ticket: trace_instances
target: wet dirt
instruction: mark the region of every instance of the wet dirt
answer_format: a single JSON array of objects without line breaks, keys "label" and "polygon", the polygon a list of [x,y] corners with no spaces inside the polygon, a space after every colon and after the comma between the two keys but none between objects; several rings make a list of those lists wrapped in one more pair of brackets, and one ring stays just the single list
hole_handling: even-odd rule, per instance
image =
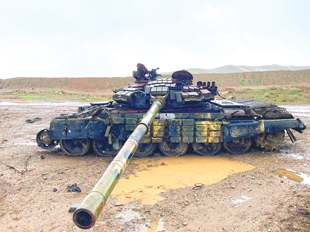
[{"label": "wet dirt", "polygon": [[298,182],[302,182],[304,179],[301,177],[295,174],[294,172],[286,170],[287,169],[278,169],[277,168],[276,173],[280,178],[285,177],[291,180]]},{"label": "wet dirt", "polygon": [[187,154],[186,156],[180,157],[143,158],[134,161],[135,166],[135,174],[130,175],[125,179],[121,179],[118,183],[113,192],[113,196],[117,198],[120,203],[126,204],[133,201],[137,201],[144,205],[152,205],[164,198],[159,194],[168,191],[172,189],[176,189],[188,187],[194,187],[196,183],[201,183],[206,186],[217,183],[230,175],[254,169],[255,167],[251,165],[234,161],[221,157],[201,157],[194,154]]},{"label": "wet dirt", "polygon": [[293,170],[285,169],[278,169],[275,171],[277,175],[281,178],[283,177],[293,181],[298,182],[302,184],[306,184],[310,185],[310,176],[309,176],[304,173],[297,173]]},{"label": "wet dirt", "polygon": [[[292,144],[287,136],[279,152],[265,152],[254,149],[244,155],[230,155],[224,151],[215,157],[206,157],[206,168],[200,174],[190,169],[186,169],[188,162],[194,156],[187,154],[183,157],[178,157],[174,167],[175,173],[158,174],[157,171],[174,166],[162,157],[151,157],[146,159],[132,158],[119,183],[136,180],[136,184],[141,173],[148,173],[150,181],[157,178],[150,176],[152,171],[161,176],[158,183],[151,184],[156,187],[163,185],[158,194],[160,198],[150,205],[141,203],[137,197],[126,204],[120,204],[119,199],[112,194],[94,227],[87,231],[206,231],[310,231],[310,217],[298,213],[299,209],[310,209],[310,185],[278,176],[276,170],[283,169],[290,171],[304,179],[310,174],[310,133],[308,129],[302,134],[293,132],[298,141]],[[82,157],[69,157],[64,155],[58,146],[48,152],[35,146],[37,132],[48,127],[52,118],[61,114],[76,112],[77,107],[86,103],[47,101],[19,101],[11,104],[10,100],[2,99],[0,107],[0,231],[82,231],[75,226],[72,220],[72,213],[67,212],[72,203],[80,203],[93,187],[113,158],[100,158],[92,154]],[[219,169],[220,177],[208,180],[199,179],[201,174],[204,178],[211,176],[211,167],[207,166],[214,159],[217,163],[221,162],[229,164],[225,170]],[[303,106],[284,106],[290,111],[306,115],[300,116],[306,125],[310,125],[309,105]],[[166,179],[182,171],[187,179],[174,188],[165,183]],[[31,155],[28,161],[28,171],[22,175],[5,165],[11,165],[24,170],[25,160]],[[78,184],[82,192],[67,192],[67,185]],[[236,165],[250,165],[257,168],[237,172]],[[24,123],[26,119],[38,117],[43,119],[32,124]],[[196,156],[195,166],[202,166],[201,157]],[[193,189],[193,185],[200,182],[205,183],[202,188]],[[127,217],[125,211],[129,210],[135,217]],[[54,187],[57,191],[53,192]]]}]

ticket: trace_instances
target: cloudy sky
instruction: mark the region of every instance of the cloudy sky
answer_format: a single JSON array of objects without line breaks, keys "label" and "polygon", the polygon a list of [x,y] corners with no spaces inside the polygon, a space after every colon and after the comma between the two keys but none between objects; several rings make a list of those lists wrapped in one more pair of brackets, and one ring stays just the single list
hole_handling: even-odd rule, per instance
[{"label": "cloudy sky", "polygon": [[266,65],[270,64],[291,65],[310,65],[310,12],[310,1],[306,0],[256,0],[213,0],[158,0],[154,1],[142,0],[118,0],[114,1],[92,0],[0,0],[0,78],[19,77],[88,77],[130,76],[138,62],[143,63],[149,68],[160,67],[160,71],[171,71],[190,68],[214,68],[230,64],[235,65]]}]

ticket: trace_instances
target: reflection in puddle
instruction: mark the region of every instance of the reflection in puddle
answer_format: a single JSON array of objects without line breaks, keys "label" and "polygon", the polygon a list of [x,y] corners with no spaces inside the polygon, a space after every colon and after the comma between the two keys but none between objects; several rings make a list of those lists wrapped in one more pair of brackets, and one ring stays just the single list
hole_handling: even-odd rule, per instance
[{"label": "reflection in puddle", "polygon": [[288,169],[278,169],[277,168],[276,173],[281,179],[283,177],[300,183],[303,184],[310,184],[310,177],[307,175],[303,173],[297,174],[294,170]]},{"label": "reflection in puddle", "polygon": [[119,202],[126,204],[136,200],[145,205],[152,205],[163,199],[159,194],[170,189],[175,189],[193,186],[197,183],[202,183],[205,185],[210,185],[218,182],[233,174],[254,169],[255,167],[251,165],[230,160],[226,158],[218,157],[202,157],[195,155],[189,155],[181,157],[142,158],[137,159],[133,162],[138,166],[135,167],[136,171],[136,175],[130,175],[128,179],[120,179],[113,192],[113,196],[117,198]]}]

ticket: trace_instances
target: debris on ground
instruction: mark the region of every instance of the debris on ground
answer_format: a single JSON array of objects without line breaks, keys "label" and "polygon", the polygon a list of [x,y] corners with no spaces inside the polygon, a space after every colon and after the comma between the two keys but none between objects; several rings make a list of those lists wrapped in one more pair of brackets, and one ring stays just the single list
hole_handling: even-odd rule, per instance
[{"label": "debris on ground", "polygon": [[68,213],[69,211],[69,213],[74,212],[75,212],[75,211],[80,205],[80,203],[73,203],[69,209]]},{"label": "debris on ground", "polygon": [[27,170],[27,165],[28,161],[31,156],[29,156],[26,158],[25,165],[25,166],[23,170],[21,170],[15,167],[10,165],[5,165],[8,167],[15,170],[16,171],[22,174],[24,174]]},{"label": "debris on ground", "polygon": [[29,123],[33,123],[37,121],[41,121],[41,118],[37,117],[33,119],[28,119],[24,122]]},{"label": "debris on ground", "polygon": [[299,209],[298,212],[300,214],[306,215],[310,215],[310,212],[306,209]]},{"label": "debris on ground", "polygon": [[184,206],[188,206],[190,204],[189,201],[185,201],[184,204]]},{"label": "debris on ground", "polygon": [[57,188],[53,188],[53,192],[56,192],[57,190]]},{"label": "debris on ground", "polygon": [[67,191],[70,192],[81,192],[80,188],[78,187],[76,183],[72,185],[67,185]]},{"label": "debris on ground", "polygon": [[195,183],[193,189],[194,190],[198,190],[203,189],[201,188],[205,185],[201,183]]}]

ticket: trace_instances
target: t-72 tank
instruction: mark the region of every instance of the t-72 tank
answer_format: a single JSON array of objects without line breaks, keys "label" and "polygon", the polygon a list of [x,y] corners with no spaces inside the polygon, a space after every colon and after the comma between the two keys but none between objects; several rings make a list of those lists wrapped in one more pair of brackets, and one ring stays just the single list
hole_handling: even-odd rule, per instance
[{"label": "t-72 tank", "polygon": [[216,100],[215,97],[218,93],[215,83],[197,81],[197,85],[193,85],[193,76],[185,70],[174,72],[171,78],[159,78],[155,68],[149,71],[141,64],[137,64],[137,70],[132,73],[137,80],[122,89],[114,89],[113,101],[97,103],[92,103],[88,106],[79,107],[78,112],[73,114],[56,117],[51,121],[49,129],[44,129],[37,134],[37,141],[39,148],[50,149],[59,144],[64,153],[71,156],[84,156],[91,147],[98,156],[115,156],[115,157],[94,188],[73,215],[74,222],[81,228],[86,229],[93,226],[122,173],[133,155],[142,157],[151,155],[158,146],[163,155],[170,156],[180,156],[185,154],[190,144],[199,156],[214,156],[224,147],[227,152],[234,154],[247,152],[252,145],[271,151],[279,148],[283,142],[286,131],[292,142],[297,141],[290,129],[302,133],[306,127],[300,119],[296,119],[289,113],[285,109],[269,103],[246,99]]},{"label": "t-72 tank", "polygon": [[113,101],[101,102],[79,107],[78,112],[70,115],[63,115],[53,118],[50,124],[50,128],[40,131],[37,136],[38,146],[45,149],[51,149],[59,143],[64,153],[71,156],[81,156],[86,154],[91,147],[98,156],[115,156],[125,141],[136,127],[152,104],[153,99],[157,96],[166,96],[165,103],[160,112],[156,114],[155,118],[136,151],[135,155],[141,157],[151,155],[158,146],[164,156],[180,156],[185,154],[190,144],[197,155],[216,155],[223,147],[230,153],[246,153],[252,145],[271,151],[280,148],[286,132],[293,142],[295,138],[290,129],[296,130],[301,133],[306,127],[300,119],[296,119],[289,113],[285,109],[269,103],[246,99],[218,100],[214,99],[218,92],[214,82],[204,82],[198,81],[197,85],[193,85],[193,76],[185,70],[174,72],[171,78],[159,78],[155,68],[149,71],[141,64],[137,64],[137,70],[132,73],[137,80],[122,89],[114,89]]}]

